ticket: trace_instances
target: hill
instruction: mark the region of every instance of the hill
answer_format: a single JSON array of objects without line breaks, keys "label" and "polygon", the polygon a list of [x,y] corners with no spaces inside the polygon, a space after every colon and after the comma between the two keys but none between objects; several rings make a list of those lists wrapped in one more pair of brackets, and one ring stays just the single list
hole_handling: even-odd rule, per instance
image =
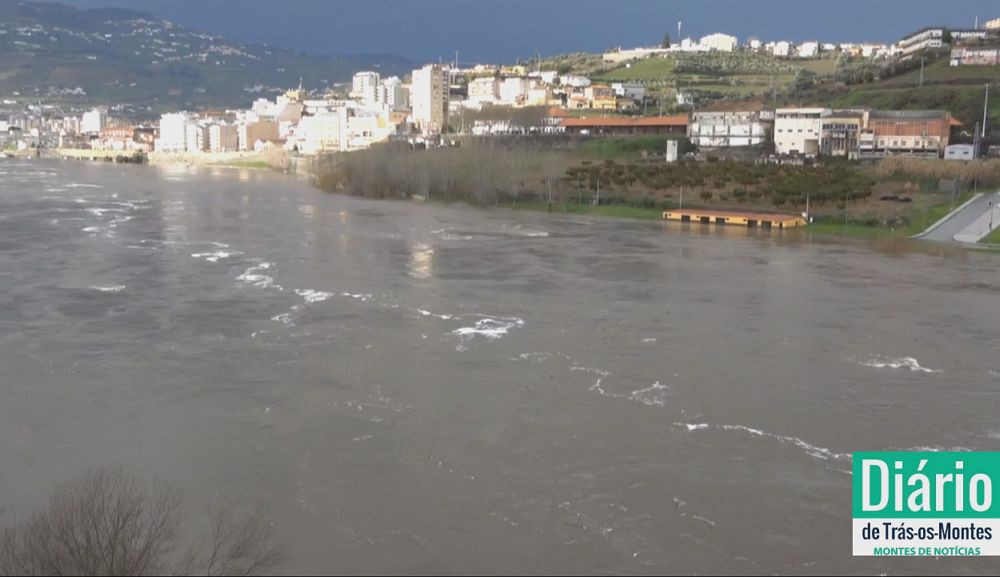
[{"label": "hill", "polygon": [[[619,63],[602,62],[601,55],[576,53],[552,57],[534,65],[543,68],[588,75],[596,80],[607,82],[634,82],[643,84],[654,98],[662,98],[672,104],[676,93],[684,93],[700,106],[719,99],[758,98],[773,106],[809,104],[838,108],[869,107],[888,109],[947,109],[970,129],[981,119],[985,83],[1000,80],[1000,67],[980,66],[949,67],[949,49],[927,52],[906,60],[871,60],[847,57],[836,51],[824,53],[815,58],[777,58],[765,53],[739,52],[683,53]],[[991,100],[990,115],[994,125],[1000,123],[1000,96]],[[920,56],[926,59],[921,81]]]},{"label": "hill", "polygon": [[144,13],[122,9],[79,9],[61,4],[10,0],[0,0],[0,94],[3,98],[38,99],[68,103],[128,102],[153,112],[169,109],[245,105],[254,100],[297,85],[302,77],[307,88],[320,90],[347,81],[357,70],[372,69],[387,74],[406,74],[412,67],[408,61],[394,56],[366,55],[332,57],[307,55],[280,48],[234,42],[187,28]]}]

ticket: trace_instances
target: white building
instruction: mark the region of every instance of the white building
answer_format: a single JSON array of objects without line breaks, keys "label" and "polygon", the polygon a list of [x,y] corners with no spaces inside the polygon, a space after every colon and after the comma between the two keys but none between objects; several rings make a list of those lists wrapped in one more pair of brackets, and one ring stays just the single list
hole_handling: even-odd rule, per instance
[{"label": "white building", "polygon": [[714,33],[701,38],[699,42],[702,46],[707,46],[712,50],[728,52],[734,51],[738,45],[738,39],[734,36],[721,33]]},{"label": "white building", "polygon": [[797,55],[801,58],[814,58],[819,55],[820,47],[820,43],[813,41],[800,43],[797,48]]},{"label": "white building", "polygon": [[470,105],[477,105],[487,103],[494,103],[500,99],[499,84],[498,80],[493,77],[484,77],[471,80],[468,84],[468,95],[467,100]]},{"label": "white building", "polygon": [[203,152],[208,150],[209,139],[207,127],[194,122],[186,124],[186,142],[187,146],[186,151],[192,153]]},{"label": "white building", "polygon": [[377,99],[377,91],[380,84],[380,77],[379,73],[372,71],[363,71],[355,74],[352,81],[352,88],[350,96],[364,104],[371,105],[375,103]]},{"label": "white building", "polygon": [[767,142],[770,131],[773,126],[773,113],[764,109],[758,104],[727,103],[723,102],[693,113],[689,128],[689,136],[692,142],[700,147],[717,148],[759,146]]},{"label": "white building", "polygon": [[643,84],[637,83],[618,82],[611,84],[611,87],[616,96],[625,98],[629,98],[636,101],[642,101],[646,93],[646,88]]},{"label": "white building", "polygon": [[797,155],[814,156],[820,153],[822,128],[822,116],[830,111],[822,108],[780,108],[775,111],[774,135],[775,153],[782,155]]},{"label": "white building", "polygon": [[530,86],[530,82],[527,78],[515,77],[510,77],[502,80],[499,85],[499,101],[503,104],[514,105],[523,103],[526,98]]},{"label": "white building", "polygon": [[1000,18],[987,21],[984,25],[984,28],[988,30],[1000,30]]},{"label": "white building", "polygon": [[898,47],[904,56],[908,56],[921,50],[933,48],[940,48],[943,44],[945,29],[939,27],[937,28],[927,28],[920,30],[901,39],[897,44]]},{"label": "white building", "polygon": [[787,57],[790,55],[792,47],[791,43],[784,41],[773,42],[772,46],[771,51],[774,56],[781,57]]},{"label": "white building", "polygon": [[954,144],[946,147],[944,155],[945,160],[975,160],[975,147],[970,144]]},{"label": "white building", "polygon": [[[297,145],[301,153],[312,155],[324,152],[334,152],[347,150],[347,108],[344,107],[336,111],[303,118],[297,127],[295,135]],[[290,138],[289,144],[293,143]]]},{"label": "white building", "polygon": [[607,52],[602,55],[602,61],[609,63],[620,63],[635,60],[643,59],[649,57],[660,56],[668,54],[673,50],[670,48],[666,48],[657,47],[653,48],[645,48],[623,49],[619,48],[615,50]]},{"label": "white building", "polygon": [[386,141],[395,131],[395,126],[390,123],[385,115],[371,112],[354,111],[354,114],[347,114],[346,141],[347,150],[359,150],[368,148],[376,143]]},{"label": "white building", "polygon": [[573,75],[564,75],[560,77],[560,84],[574,88],[584,88],[591,85],[591,80],[585,76]]},{"label": "white building", "polygon": [[448,79],[443,67],[439,65],[428,65],[420,69],[413,71],[410,95],[413,119],[423,132],[440,132],[448,125],[448,112],[449,92]]},{"label": "white building", "polygon": [[160,135],[155,144],[156,151],[171,152],[182,152],[187,150],[187,128],[188,124],[193,122],[189,114],[181,112],[182,113],[171,113],[162,115],[160,120],[159,127]]},{"label": "white building", "polygon": [[81,120],[81,132],[85,134],[99,134],[104,127],[107,121],[107,116],[106,111],[96,108],[84,113]]},{"label": "white building", "polygon": [[409,96],[409,92],[407,88],[398,77],[394,76],[382,80],[378,87],[376,101],[390,110],[404,110],[410,108]]}]

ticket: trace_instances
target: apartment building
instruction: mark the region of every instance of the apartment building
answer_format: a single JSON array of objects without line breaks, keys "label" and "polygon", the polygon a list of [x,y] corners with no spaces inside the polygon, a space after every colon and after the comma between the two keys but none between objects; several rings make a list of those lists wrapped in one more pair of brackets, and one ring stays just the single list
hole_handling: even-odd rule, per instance
[{"label": "apartment building", "polygon": [[213,123],[208,126],[208,150],[212,152],[230,152],[239,150],[239,132],[236,125],[227,123]]},{"label": "apartment building", "polygon": [[943,42],[946,30],[942,27],[934,27],[932,28],[924,28],[905,37],[898,41],[897,45],[899,49],[904,57],[925,49],[939,48],[943,46]]},{"label": "apartment building", "polygon": [[349,95],[363,104],[370,105],[375,103],[377,99],[377,93],[380,82],[380,77],[379,73],[372,71],[363,71],[355,74],[352,80],[352,89]]},{"label": "apartment building", "polygon": [[165,152],[182,152],[187,150],[187,126],[194,122],[193,118],[190,114],[182,112],[162,114],[159,124],[159,137],[155,143],[155,150]]},{"label": "apartment building", "polygon": [[83,134],[99,135],[107,121],[107,111],[96,108],[87,112],[82,115],[80,129]]},{"label": "apartment building", "polygon": [[449,86],[447,74],[441,65],[428,65],[412,72],[411,101],[413,121],[425,132],[440,132],[446,128],[448,123],[449,95]]},{"label": "apartment building", "polygon": [[742,103],[729,103],[723,102],[694,112],[688,129],[689,137],[693,143],[700,147],[714,148],[746,147],[763,145],[768,141],[774,125],[774,113],[764,109],[760,102]]}]

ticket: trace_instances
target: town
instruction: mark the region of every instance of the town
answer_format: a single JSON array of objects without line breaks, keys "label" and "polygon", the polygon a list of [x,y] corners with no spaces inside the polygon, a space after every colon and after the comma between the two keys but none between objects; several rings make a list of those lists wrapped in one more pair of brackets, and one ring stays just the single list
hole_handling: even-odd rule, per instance
[{"label": "town", "polygon": [[[461,66],[457,60],[418,67],[408,78],[382,77],[378,71],[356,72],[350,86],[334,87],[320,94],[297,87],[271,100],[260,98],[248,109],[165,112],[157,121],[138,121],[115,112],[123,107],[113,104],[76,112],[52,105],[4,99],[7,114],[0,123],[0,145],[10,154],[43,149],[99,151],[104,155],[183,154],[202,159],[237,157],[277,150],[307,156],[362,150],[385,141],[403,141],[422,146],[447,146],[455,135],[566,134],[586,136],[669,134],[687,138],[699,155],[754,160],[766,157],[787,161],[820,156],[870,160],[899,155],[967,160],[1000,154],[1000,146],[987,139],[991,121],[987,113],[989,85],[984,83],[984,114],[980,124],[963,123],[949,110],[891,110],[868,107],[835,108],[809,105],[766,106],[761,98],[700,98],[681,89],[657,92],[651,82],[631,81],[604,82],[576,72],[566,65],[548,68],[541,58],[531,64]],[[741,44],[736,37],[720,33],[671,43],[668,36],[660,47],[611,50],[601,56],[602,63],[627,70],[672,57],[735,53],[781,61],[813,60],[825,54],[826,60],[913,64],[929,51],[950,51],[950,67],[995,67],[1000,65],[1000,17],[970,29],[925,28],[892,43],[762,42],[754,37]],[[676,147],[667,152],[667,161],[677,161]]]}]

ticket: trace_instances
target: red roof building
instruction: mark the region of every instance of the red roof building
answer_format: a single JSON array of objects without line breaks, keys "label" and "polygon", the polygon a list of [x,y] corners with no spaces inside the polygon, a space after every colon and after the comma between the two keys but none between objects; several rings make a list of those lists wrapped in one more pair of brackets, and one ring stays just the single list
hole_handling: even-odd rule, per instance
[{"label": "red roof building", "polygon": [[648,117],[635,118],[631,117],[579,118],[563,118],[560,123],[567,134],[592,135],[637,135],[660,134],[687,134],[688,115],[674,115],[672,116]]}]

